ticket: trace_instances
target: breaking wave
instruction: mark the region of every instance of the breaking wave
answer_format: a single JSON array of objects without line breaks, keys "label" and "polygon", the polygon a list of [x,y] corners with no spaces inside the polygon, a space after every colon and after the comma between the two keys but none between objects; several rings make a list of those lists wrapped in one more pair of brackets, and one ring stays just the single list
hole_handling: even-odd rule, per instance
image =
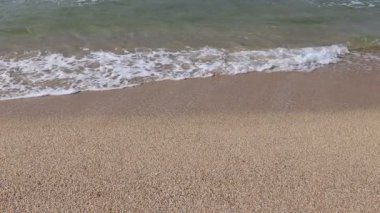
[{"label": "breaking wave", "polygon": [[120,53],[85,50],[83,56],[65,56],[59,53],[28,52],[11,56],[0,56],[0,100],[31,97],[50,95],[61,95],[90,90],[104,90],[129,87],[152,81],[169,80],[180,80],[190,78],[201,78],[216,75],[233,75],[251,72],[276,72],[289,71],[308,72],[325,65],[338,62],[342,56],[349,52],[348,48],[342,45],[334,45],[330,46],[302,48],[294,49],[280,48],[265,50],[252,50],[235,52],[207,47],[200,49],[187,49],[179,51],[172,51],[164,49],[148,50],[124,51]]},{"label": "breaking wave", "polygon": [[322,7],[344,6],[346,7],[355,8],[369,8],[376,7],[380,6],[380,0],[332,0],[334,1],[328,0],[311,0],[312,3]]}]

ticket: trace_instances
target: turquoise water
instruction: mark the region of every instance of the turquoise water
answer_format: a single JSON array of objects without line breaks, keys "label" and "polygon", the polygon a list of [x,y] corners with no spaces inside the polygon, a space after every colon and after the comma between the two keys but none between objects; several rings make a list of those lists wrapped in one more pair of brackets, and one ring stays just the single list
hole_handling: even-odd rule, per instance
[{"label": "turquoise water", "polygon": [[207,0],[94,0],[0,0],[0,40],[2,49],[13,50],[34,49],[71,51],[79,47],[85,47],[93,49],[133,48],[138,47],[161,48],[182,48],[189,46],[196,48],[206,46],[229,48],[241,47],[249,48],[295,47],[314,46],[360,41],[365,39],[374,40],[380,38],[380,0],[374,0],[330,0]]},{"label": "turquoise water", "polygon": [[380,0],[190,0],[0,0],[0,100],[50,95],[62,95],[88,90],[103,90],[129,87],[153,81],[207,77],[215,75],[232,75],[251,72],[309,72],[332,63],[361,64],[365,66],[380,62]]}]

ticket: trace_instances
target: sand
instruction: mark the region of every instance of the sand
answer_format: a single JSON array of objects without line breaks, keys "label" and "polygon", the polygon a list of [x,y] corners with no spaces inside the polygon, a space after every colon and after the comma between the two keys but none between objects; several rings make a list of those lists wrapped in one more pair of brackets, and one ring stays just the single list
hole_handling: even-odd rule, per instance
[{"label": "sand", "polygon": [[235,212],[239,211],[289,212],[293,211],[312,212],[380,212],[380,72],[326,72],[322,70],[311,73],[280,73],[266,74],[254,73],[245,75],[181,81],[150,83],[139,87],[105,92],[85,92],[76,95],[7,101],[0,101],[0,212],[124,212],[180,211]]}]

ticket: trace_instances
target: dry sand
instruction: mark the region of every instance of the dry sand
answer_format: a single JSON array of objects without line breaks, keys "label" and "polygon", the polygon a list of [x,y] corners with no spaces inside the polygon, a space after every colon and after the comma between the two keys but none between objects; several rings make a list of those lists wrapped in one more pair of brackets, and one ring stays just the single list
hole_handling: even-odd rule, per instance
[{"label": "dry sand", "polygon": [[263,74],[255,73],[239,76],[189,80],[178,82],[160,82],[123,90],[100,92],[89,92],[71,96],[51,97],[0,102],[0,212],[70,212],[175,211],[255,211],[288,212],[292,211],[333,212],[380,212],[380,72],[322,72],[307,73]]}]

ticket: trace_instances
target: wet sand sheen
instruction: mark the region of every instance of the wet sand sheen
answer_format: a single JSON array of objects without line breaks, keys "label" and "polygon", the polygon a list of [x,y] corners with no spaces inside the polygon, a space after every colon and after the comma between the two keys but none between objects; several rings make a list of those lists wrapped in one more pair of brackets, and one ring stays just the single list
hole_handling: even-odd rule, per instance
[{"label": "wet sand sheen", "polygon": [[81,93],[77,95],[18,100],[0,102],[0,160],[2,167],[0,174],[0,211],[22,210],[49,211],[56,210],[79,211],[155,210],[160,211],[232,210],[283,211],[309,210],[314,211],[364,211],[375,212],[379,210],[380,149],[378,139],[380,135],[380,72],[341,72],[337,69],[330,72],[321,71],[310,73],[275,73],[271,74],[253,73],[245,75],[151,83],[140,87],[114,91]]},{"label": "wet sand sheen", "polygon": [[20,59],[11,57],[11,60],[0,58],[0,100],[4,100],[51,95],[61,95],[75,93],[79,91],[88,91],[105,90],[129,87],[153,81],[170,80],[181,80],[189,78],[196,78],[209,77],[215,75],[233,75],[250,72],[272,72],[291,71],[308,72],[325,65],[339,62],[349,51],[344,45],[332,45],[330,46],[292,49],[280,48],[259,51],[251,50],[232,52],[226,50],[206,47],[198,50],[190,49],[179,51],[162,50],[164,49],[116,53],[100,51],[96,52],[84,51],[82,57],[67,57],[61,54],[44,54],[39,52],[28,54]]}]

